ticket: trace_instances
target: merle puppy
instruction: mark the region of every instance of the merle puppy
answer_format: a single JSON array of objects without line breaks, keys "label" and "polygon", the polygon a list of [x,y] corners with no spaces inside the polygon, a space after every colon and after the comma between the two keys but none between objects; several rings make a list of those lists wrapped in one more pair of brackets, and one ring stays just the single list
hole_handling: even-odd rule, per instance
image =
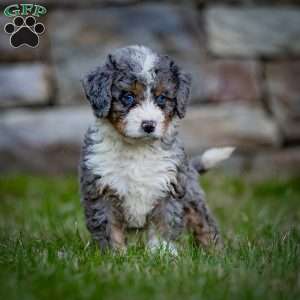
[{"label": "merle puppy", "polygon": [[93,237],[102,249],[126,249],[126,230],[130,228],[142,228],[147,230],[148,237],[147,246],[152,251],[159,249],[169,250],[173,255],[177,252],[174,242],[184,227],[194,234],[197,242],[203,246],[219,243],[220,239],[218,228],[204,200],[204,194],[198,183],[198,175],[230,156],[233,148],[210,149],[202,155],[189,161],[177,133],[178,122],[184,117],[190,93],[191,79],[167,56],[157,54],[144,46],[130,46],[117,50],[106,58],[106,62],[87,75],[83,80],[84,89],[95,116],[95,122],[88,130],[85,136],[80,166],[80,177],[82,200],[85,212],[87,226]]}]

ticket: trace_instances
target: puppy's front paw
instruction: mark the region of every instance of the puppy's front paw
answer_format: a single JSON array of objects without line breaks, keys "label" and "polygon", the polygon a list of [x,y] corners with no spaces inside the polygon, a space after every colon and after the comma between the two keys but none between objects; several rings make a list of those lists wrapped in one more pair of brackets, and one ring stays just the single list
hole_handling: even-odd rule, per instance
[{"label": "puppy's front paw", "polygon": [[157,238],[152,238],[148,243],[148,248],[151,253],[156,253],[163,254],[167,253],[172,255],[173,256],[178,256],[178,251],[174,243],[163,240],[161,240]]}]

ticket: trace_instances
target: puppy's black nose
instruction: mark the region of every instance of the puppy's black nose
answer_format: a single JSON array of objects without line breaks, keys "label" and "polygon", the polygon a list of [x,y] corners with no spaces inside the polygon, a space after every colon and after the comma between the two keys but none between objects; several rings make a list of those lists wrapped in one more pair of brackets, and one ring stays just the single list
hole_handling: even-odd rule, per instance
[{"label": "puppy's black nose", "polygon": [[142,121],[142,122],[141,126],[143,130],[147,133],[150,133],[154,132],[156,126],[156,122],[151,120],[145,120],[147,121]]}]

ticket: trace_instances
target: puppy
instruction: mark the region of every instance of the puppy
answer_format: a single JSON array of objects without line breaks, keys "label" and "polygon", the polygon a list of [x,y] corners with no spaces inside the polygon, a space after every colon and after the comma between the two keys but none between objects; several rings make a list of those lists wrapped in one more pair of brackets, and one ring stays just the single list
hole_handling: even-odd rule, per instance
[{"label": "puppy", "polygon": [[190,93],[191,79],[167,56],[157,54],[144,46],[130,46],[117,50],[106,58],[106,62],[87,75],[82,81],[85,93],[95,116],[95,122],[88,130],[85,136],[80,165],[80,177],[81,191],[87,226],[93,238],[102,249],[126,249],[126,230],[130,228],[142,228],[147,230],[147,246],[152,251],[163,248],[176,255],[175,241],[185,227],[191,231],[199,245],[219,244],[221,240],[217,226],[204,200],[204,194],[198,183],[198,175],[230,156],[233,148],[225,148],[209,150],[200,157],[188,160],[177,133],[178,123],[184,117]]}]

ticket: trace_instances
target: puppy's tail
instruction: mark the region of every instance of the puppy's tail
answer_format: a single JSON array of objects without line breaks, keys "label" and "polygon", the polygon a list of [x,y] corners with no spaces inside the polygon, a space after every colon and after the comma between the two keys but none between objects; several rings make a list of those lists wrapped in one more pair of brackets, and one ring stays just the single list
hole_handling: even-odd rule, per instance
[{"label": "puppy's tail", "polygon": [[235,149],[234,147],[223,147],[219,148],[212,148],[207,150],[200,156],[195,157],[191,159],[191,165],[196,169],[199,174],[205,173],[205,172],[221,163],[223,161],[229,158]]}]

